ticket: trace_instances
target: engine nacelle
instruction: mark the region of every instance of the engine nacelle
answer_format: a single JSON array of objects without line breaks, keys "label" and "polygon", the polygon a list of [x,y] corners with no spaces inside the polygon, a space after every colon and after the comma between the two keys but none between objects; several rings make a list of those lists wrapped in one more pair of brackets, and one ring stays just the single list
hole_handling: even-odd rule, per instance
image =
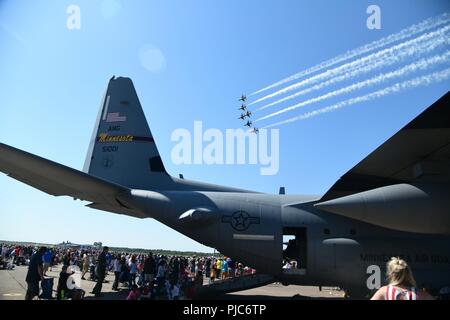
[{"label": "engine nacelle", "polygon": [[408,232],[412,232],[428,234],[450,234],[450,187],[447,185],[441,185],[435,184],[431,185],[421,184],[414,185],[410,184],[396,184],[367,191],[331,200],[315,204],[316,208],[350,218],[388,228]]}]

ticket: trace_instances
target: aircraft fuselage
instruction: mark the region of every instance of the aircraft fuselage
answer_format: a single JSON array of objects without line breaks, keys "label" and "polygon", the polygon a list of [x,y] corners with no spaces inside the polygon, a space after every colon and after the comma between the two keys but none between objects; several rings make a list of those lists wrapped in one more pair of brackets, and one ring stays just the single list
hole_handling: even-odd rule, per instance
[{"label": "aircraft fuselage", "polygon": [[[269,274],[284,283],[324,286],[338,286],[354,292],[365,292],[384,282],[385,264],[393,256],[401,256],[410,264],[419,284],[430,289],[437,289],[450,284],[450,237],[443,235],[426,235],[391,230],[322,211],[314,207],[317,197],[231,192],[157,191],[132,190],[129,194],[120,195],[120,201],[131,207],[139,209],[147,215],[205,245],[215,248],[221,252],[256,269],[260,273]],[[297,261],[297,270],[282,270],[283,258]],[[290,250],[283,247],[283,236],[291,236]]]}]

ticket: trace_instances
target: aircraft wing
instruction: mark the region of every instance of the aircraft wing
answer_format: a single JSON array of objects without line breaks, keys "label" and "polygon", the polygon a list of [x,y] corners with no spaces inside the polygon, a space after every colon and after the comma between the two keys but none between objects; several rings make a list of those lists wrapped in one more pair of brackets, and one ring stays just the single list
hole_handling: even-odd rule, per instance
[{"label": "aircraft wing", "polygon": [[447,93],[379,147],[344,175],[327,191],[320,201],[324,201],[376,188],[399,183],[430,182],[450,182],[450,92]]},{"label": "aircraft wing", "polygon": [[117,193],[126,192],[130,190],[122,186],[93,176],[49,160],[40,157],[4,144],[0,143],[0,171],[15,179],[54,196],[70,196],[74,198],[93,202],[88,207],[144,218],[145,216],[129,208],[123,207],[116,199]]}]

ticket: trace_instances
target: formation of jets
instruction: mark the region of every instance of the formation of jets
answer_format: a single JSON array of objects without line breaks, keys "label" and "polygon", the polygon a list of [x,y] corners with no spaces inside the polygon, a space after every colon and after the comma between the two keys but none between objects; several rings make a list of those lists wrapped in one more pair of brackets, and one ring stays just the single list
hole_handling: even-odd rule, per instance
[{"label": "formation of jets", "polygon": [[248,112],[243,113],[242,112],[239,118],[239,119],[244,120],[246,118],[250,118],[250,117],[252,113],[250,111],[246,111]]},{"label": "formation of jets", "polygon": [[[241,113],[238,119],[244,120],[247,119],[247,122],[243,125],[249,128],[253,127],[252,126],[252,122],[250,119],[252,112],[247,109],[247,105],[245,103],[247,98],[245,94],[242,94],[240,98],[237,100],[242,102],[241,106],[237,109],[241,111]],[[259,133],[259,129],[255,127],[254,127],[252,131],[253,133],[257,134]]]}]

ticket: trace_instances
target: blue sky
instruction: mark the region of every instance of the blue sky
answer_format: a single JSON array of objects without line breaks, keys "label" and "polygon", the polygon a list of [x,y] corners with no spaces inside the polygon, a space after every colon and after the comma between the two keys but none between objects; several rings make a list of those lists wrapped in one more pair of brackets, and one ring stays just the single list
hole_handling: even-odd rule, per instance
[{"label": "blue sky", "polygon": [[[175,144],[169,137],[176,128],[192,129],[195,120],[202,120],[205,128],[234,128],[240,125],[237,119],[237,97],[244,92],[250,93],[285,77],[352,49],[383,37],[428,18],[450,10],[449,1],[380,1],[256,1],[183,1],[141,1],[97,0],[46,1],[2,0],[0,4],[0,141],[78,169],[82,168],[95,119],[108,79],[113,75],[132,78],[167,170],[174,175],[182,172],[186,178],[274,193],[283,185],[290,194],[322,194],[343,174],[448,90],[448,81],[407,91],[285,126],[280,128],[280,170],[276,176],[261,176],[256,165],[175,165],[171,162],[170,153]],[[67,197],[52,197],[1,174],[0,179],[0,239],[49,242],[53,243],[65,240],[84,243],[98,241],[117,246],[213,251],[150,219],[142,220],[89,209]],[[372,3],[381,7],[382,29],[370,31],[366,26],[366,9]],[[68,30],[66,9],[72,3],[81,8],[81,30]]]}]

